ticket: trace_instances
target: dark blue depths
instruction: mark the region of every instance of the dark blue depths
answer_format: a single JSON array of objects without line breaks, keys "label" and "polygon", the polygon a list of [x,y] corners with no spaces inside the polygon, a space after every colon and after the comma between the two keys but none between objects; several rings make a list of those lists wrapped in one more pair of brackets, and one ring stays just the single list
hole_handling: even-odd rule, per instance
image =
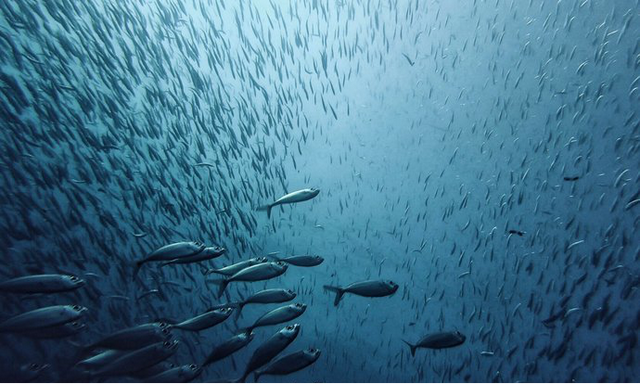
[{"label": "dark blue depths", "polygon": [[[84,347],[116,331],[157,320],[175,324],[269,287],[294,290],[296,298],[287,303],[249,304],[217,325],[199,332],[172,329],[178,344],[165,367],[203,363],[212,349],[278,306],[303,302],[307,310],[292,321],[255,328],[253,340],[229,357],[206,366],[194,381],[222,381],[240,378],[254,350],[287,324],[300,323],[299,335],[278,356],[309,348],[321,350],[318,361],[291,375],[261,377],[263,381],[459,382],[464,381],[633,381],[640,377],[639,325],[640,243],[637,235],[640,215],[640,5],[637,0],[459,1],[268,1],[12,0],[0,2],[0,218],[1,281],[41,273],[75,275],[86,283],[78,289],[60,293],[1,293],[1,321],[34,309],[56,305],[86,306],[75,330],[51,340],[6,330],[0,334],[0,377],[7,381],[103,380],[95,376],[71,376]],[[203,272],[255,257],[282,258],[294,255],[320,255],[325,261],[311,268],[289,264],[284,273],[260,282],[231,282],[219,299],[215,276]],[[134,278],[135,263],[161,246],[182,240],[226,248],[222,257],[188,264],[145,263]],[[343,286],[365,280],[392,280],[398,287],[391,296],[365,297],[346,293],[335,307],[335,294],[322,286]],[[447,349],[411,348],[426,334],[459,331],[465,341]],[[269,217],[258,209],[290,192],[315,186],[320,192],[313,200],[273,207]],[[139,381],[139,375],[107,377],[117,381]]]}]

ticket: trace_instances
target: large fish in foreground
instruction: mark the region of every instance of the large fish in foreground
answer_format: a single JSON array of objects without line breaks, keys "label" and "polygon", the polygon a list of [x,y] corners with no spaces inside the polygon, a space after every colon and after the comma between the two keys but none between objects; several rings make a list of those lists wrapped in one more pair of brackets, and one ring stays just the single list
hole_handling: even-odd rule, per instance
[{"label": "large fish in foreground", "polygon": [[336,297],[334,301],[334,306],[337,306],[345,293],[350,293],[361,296],[368,297],[380,297],[389,296],[395,293],[399,285],[389,280],[368,280],[366,281],[353,283],[345,287],[341,287],[326,285],[324,287],[325,289],[336,293]]},{"label": "large fish in foreground", "polygon": [[299,371],[314,363],[320,357],[320,350],[313,348],[309,348],[309,349],[297,351],[287,355],[283,356],[272,362],[264,368],[260,369],[255,372],[255,382],[258,382],[260,376],[265,374],[274,375],[285,375]]},{"label": "large fish in foreground", "polygon": [[296,203],[306,201],[314,198],[319,194],[320,190],[315,188],[311,188],[307,189],[304,189],[289,193],[276,200],[276,201],[270,204],[265,205],[258,208],[259,211],[266,211],[269,219],[271,215],[271,209],[276,206],[280,205]]},{"label": "large fish in foreground", "polygon": [[55,293],[71,291],[82,287],[85,283],[85,281],[73,275],[49,274],[43,274],[41,275],[35,275],[19,277],[5,281],[0,284],[0,292],[33,294],[34,293]]},{"label": "large fish in foreground", "polygon": [[133,273],[134,279],[137,275],[139,270],[145,263],[153,261],[177,262],[178,259],[190,257],[199,254],[205,249],[205,245],[196,241],[188,241],[186,242],[179,242],[166,245],[157,249],[151,253],[145,258],[136,262],[135,268]]},{"label": "large fish in foreground", "polygon": [[33,331],[41,328],[52,327],[74,321],[82,317],[87,309],[78,305],[58,305],[38,309],[26,312],[8,319],[0,324],[0,332],[18,332]]},{"label": "large fish in foreground", "polygon": [[258,347],[254,352],[251,357],[243,375],[238,381],[244,382],[250,373],[270,362],[276,356],[295,340],[299,332],[300,328],[300,324],[292,324],[294,325],[289,325],[282,329]]},{"label": "large fish in foreground", "polygon": [[417,348],[439,349],[450,348],[463,344],[467,337],[457,331],[453,332],[444,332],[428,334],[422,338],[415,344],[410,343],[404,340],[402,341],[410,347],[411,355],[414,356]]},{"label": "large fish in foreground", "polygon": [[218,297],[221,297],[229,283],[233,281],[253,282],[258,281],[267,280],[282,275],[288,268],[286,264],[282,262],[265,262],[248,267],[243,269],[231,276],[220,280],[207,280],[219,284],[220,286]]}]

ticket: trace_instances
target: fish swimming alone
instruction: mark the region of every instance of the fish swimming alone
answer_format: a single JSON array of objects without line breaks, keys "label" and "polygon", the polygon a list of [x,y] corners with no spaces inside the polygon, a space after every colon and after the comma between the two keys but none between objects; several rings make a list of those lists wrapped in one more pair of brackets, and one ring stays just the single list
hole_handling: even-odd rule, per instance
[{"label": "fish swimming alone", "polygon": [[417,348],[439,349],[450,348],[461,345],[465,342],[466,338],[462,333],[456,331],[454,332],[444,332],[428,334],[422,338],[415,344],[410,343],[404,340],[402,341],[408,345],[411,351],[411,355],[414,356]]},{"label": "fish swimming alone", "polygon": [[365,281],[353,283],[343,288],[335,286],[324,285],[324,289],[337,293],[334,302],[334,306],[337,306],[345,293],[350,293],[361,296],[368,297],[383,297],[392,295],[398,290],[398,285],[392,281],[388,280],[369,280]]},{"label": "fish swimming alone", "polygon": [[269,219],[271,216],[271,209],[276,206],[280,205],[296,203],[311,200],[319,194],[320,190],[315,188],[311,188],[307,189],[304,189],[289,193],[281,197],[274,202],[270,204],[265,205],[258,208],[259,211],[266,211]]}]

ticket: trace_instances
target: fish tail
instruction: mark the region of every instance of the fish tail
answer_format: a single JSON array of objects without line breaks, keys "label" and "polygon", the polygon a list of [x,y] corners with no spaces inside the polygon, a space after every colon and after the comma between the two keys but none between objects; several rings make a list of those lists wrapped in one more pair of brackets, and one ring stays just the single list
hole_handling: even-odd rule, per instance
[{"label": "fish tail", "polygon": [[403,342],[409,346],[411,353],[412,356],[415,356],[415,351],[416,353],[417,346],[414,345],[410,343],[403,339],[402,340]]},{"label": "fish tail", "polygon": [[343,289],[339,287],[327,285],[322,286],[327,290],[336,293],[336,296],[334,302],[334,306],[338,306],[341,300],[344,293]]},{"label": "fish tail", "polygon": [[241,314],[241,312],[245,304],[244,302],[238,302],[237,305],[236,313],[235,317],[237,321],[240,318]]},{"label": "fish tail", "polygon": [[229,282],[227,279],[222,279],[220,280],[219,281],[219,285],[218,298],[222,297]]},{"label": "fish tail", "polygon": [[266,211],[267,213],[268,218],[270,218],[271,214],[271,210],[273,206],[270,204],[262,206],[261,206],[256,209],[259,211]]}]

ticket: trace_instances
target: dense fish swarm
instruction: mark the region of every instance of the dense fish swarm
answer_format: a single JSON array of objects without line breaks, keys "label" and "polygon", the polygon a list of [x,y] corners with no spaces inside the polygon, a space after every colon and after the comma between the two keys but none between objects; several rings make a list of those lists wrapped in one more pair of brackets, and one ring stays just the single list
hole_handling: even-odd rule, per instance
[{"label": "dense fish swarm", "polygon": [[160,0],[1,0],[0,7],[0,247],[3,259],[0,275],[0,367],[4,381],[223,381],[261,378],[266,381],[635,381],[640,377],[640,235],[640,0],[353,0]]}]

